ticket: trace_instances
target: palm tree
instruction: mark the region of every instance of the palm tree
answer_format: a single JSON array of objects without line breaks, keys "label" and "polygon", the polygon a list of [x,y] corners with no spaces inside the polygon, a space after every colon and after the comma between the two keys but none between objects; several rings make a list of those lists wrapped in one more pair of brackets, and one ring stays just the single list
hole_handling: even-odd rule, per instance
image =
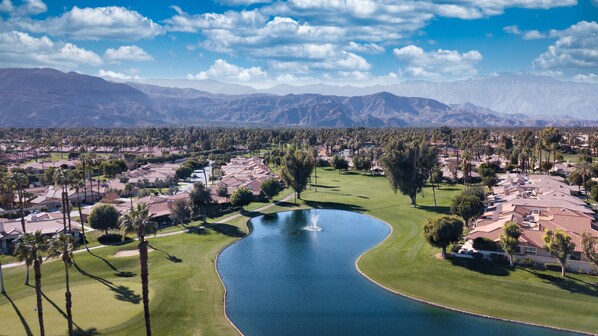
[{"label": "palm tree", "polygon": [[15,254],[20,262],[33,262],[33,266],[35,278],[35,285],[37,305],[37,310],[41,336],[45,335],[43,316],[41,281],[42,276],[41,271],[42,257],[47,248],[47,239],[41,233],[39,230],[34,233],[24,233],[18,242],[15,247]]},{"label": "palm tree", "polygon": [[582,178],[582,185],[584,188],[585,194],[587,199],[588,193],[587,186],[586,182],[592,177],[592,166],[589,162],[585,161],[581,161],[576,164],[574,169],[575,170],[571,173],[577,175]]},{"label": "palm tree", "polygon": [[65,280],[66,288],[65,292],[67,321],[68,325],[68,334],[69,336],[73,335],[72,301],[72,296],[70,290],[69,268],[73,264],[74,260],[75,241],[70,234],[61,233],[51,238],[48,248],[48,258],[53,257],[61,257],[64,263],[65,271]]},{"label": "palm tree", "polygon": [[155,233],[157,228],[155,222],[153,222],[153,216],[149,212],[149,206],[144,203],[140,203],[119,218],[121,231],[123,232],[123,239],[127,234],[134,233],[136,234],[139,241],[138,247],[140,259],[140,263],[142,287],[142,298],[143,302],[146,331],[147,336],[151,336],[151,330],[149,306],[148,273],[148,241],[144,238],[148,234]]},{"label": "palm tree", "polygon": [[[10,177],[10,182],[12,189],[16,191],[19,199],[19,203],[21,219],[22,233],[25,234],[26,230],[24,215],[24,201],[23,203],[24,195],[24,190],[28,183],[28,179],[26,175],[22,173],[12,173]],[[29,285],[29,271],[30,263],[26,263],[26,276],[25,285]]]},{"label": "palm tree", "polygon": [[80,195],[81,188],[85,188],[85,179],[84,174],[80,171],[74,171],[70,176],[70,185],[74,188],[77,195],[77,203],[79,215],[81,226],[81,230],[83,243],[87,251],[89,252],[89,249],[87,245],[85,234],[84,223],[82,214],[81,201],[81,193]]},{"label": "palm tree", "polygon": [[212,201],[210,190],[201,182],[197,182],[193,184],[193,188],[190,194],[190,200],[194,213],[199,209],[201,209],[202,216],[204,225],[206,222],[206,206],[213,202]]}]

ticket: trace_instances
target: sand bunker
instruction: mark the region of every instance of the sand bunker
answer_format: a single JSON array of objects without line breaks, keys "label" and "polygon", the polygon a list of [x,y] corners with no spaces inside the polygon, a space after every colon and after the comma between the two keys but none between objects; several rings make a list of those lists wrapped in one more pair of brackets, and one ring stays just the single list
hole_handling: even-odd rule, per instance
[{"label": "sand bunker", "polygon": [[[116,257],[124,257],[137,256],[139,255],[139,251],[136,249],[134,250],[125,250],[119,251],[113,255]],[[155,250],[151,248],[148,248],[148,252],[151,252]]]}]

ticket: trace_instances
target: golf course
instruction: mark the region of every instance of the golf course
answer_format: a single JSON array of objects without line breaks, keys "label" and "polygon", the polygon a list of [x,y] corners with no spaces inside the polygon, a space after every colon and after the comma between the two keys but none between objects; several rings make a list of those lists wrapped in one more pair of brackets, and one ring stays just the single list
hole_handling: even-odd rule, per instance
[{"label": "golf course", "polygon": [[[224,221],[237,213],[213,219],[203,228],[196,222],[186,225],[182,233],[148,238],[152,250],[149,254],[150,301],[152,331],[156,335],[234,335],[239,333],[224,314],[224,288],[215,268],[219,252],[248,233],[246,224],[249,219],[261,214],[307,208],[348,210],[369,215],[388,223],[392,228],[391,234],[380,244],[363,255],[357,263],[358,268],[372,280],[389,289],[414,298],[473,313],[590,333],[598,333],[598,277],[571,273],[563,279],[558,272],[529,268],[460,263],[435,257],[440,251],[425,243],[421,229],[428,218],[448,213],[452,197],[463,188],[459,185],[443,185],[436,189],[436,207],[431,187],[426,187],[415,208],[411,206],[408,197],[394,193],[385,177],[375,177],[355,172],[340,172],[330,169],[318,169],[318,188],[305,190],[295,205],[292,198],[264,209],[265,203],[252,203],[240,216]],[[136,242],[116,246],[107,246],[75,254],[76,265],[70,268],[74,320],[78,335],[141,335],[145,333],[138,256],[131,252],[129,256],[115,256],[119,251],[136,249]],[[24,286],[25,266],[3,269],[6,295],[0,295],[1,335],[39,335],[34,286]],[[67,327],[64,315],[64,263],[48,259],[42,266],[43,309],[47,335],[63,335]],[[286,189],[277,199],[291,194]]]}]

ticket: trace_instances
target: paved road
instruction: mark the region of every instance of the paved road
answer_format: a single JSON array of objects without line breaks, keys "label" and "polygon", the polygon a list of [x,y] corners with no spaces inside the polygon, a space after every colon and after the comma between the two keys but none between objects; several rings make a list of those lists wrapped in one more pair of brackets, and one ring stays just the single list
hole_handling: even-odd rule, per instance
[{"label": "paved road", "polygon": [[[292,193],[281,200],[273,203],[268,204],[260,208],[254,210],[252,211],[259,212],[265,210],[269,208],[282,202],[285,202],[293,198],[293,193]],[[158,234],[153,237],[163,237],[175,235],[183,233],[188,232],[189,229],[182,230],[171,232]],[[219,221],[219,223],[223,223],[231,221],[243,216],[241,213],[240,213],[227,217]],[[16,262],[18,263],[3,264],[2,269],[14,267],[24,265],[24,263],[20,263]],[[89,250],[94,250],[98,249],[103,248],[111,245],[97,245],[99,246],[90,247]],[[86,252],[85,247],[74,252],[75,254],[78,253]],[[50,262],[55,260],[49,260],[46,262]],[[86,227],[86,233],[87,231],[87,225]]]}]

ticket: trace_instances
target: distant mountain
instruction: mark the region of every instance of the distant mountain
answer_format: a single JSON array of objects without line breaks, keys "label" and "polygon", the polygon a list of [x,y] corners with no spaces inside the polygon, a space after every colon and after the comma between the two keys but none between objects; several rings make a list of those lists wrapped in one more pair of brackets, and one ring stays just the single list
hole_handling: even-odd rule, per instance
[{"label": "distant mountain", "polygon": [[73,72],[65,73],[51,69],[0,69],[0,125],[14,127],[53,127],[102,126],[134,126],[168,122],[170,116],[158,112],[154,107],[152,100],[148,98],[146,94],[125,84],[112,83],[96,77],[78,74]]},{"label": "distant mountain", "polygon": [[550,77],[527,74],[512,74],[504,73],[481,78],[450,82],[409,81],[391,85],[382,85],[365,87],[339,86],[320,84],[303,86],[279,85],[261,92],[282,95],[312,93],[352,96],[360,96],[384,91],[403,96],[415,96],[434,99],[450,104],[459,104],[470,103],[506,114],[524,114],[535,117],[556,116],[568,116],[583,119],[598,120],[598,84],[590,84],[556,80]]},{"label": "distant mountain", "polygon": [[[240,94],[232,95],[216,94],[189,88],[184,89],[135,83],[126,84],[109,82],[101,78],[73,73],[65,73],[51,69],[0,69],[0,123],[6,127],[117,127],[180,124],[190,125],[227,124],[299,125],[306,126],[347,127],[361,126],[372,127],[396,126],[401,127],[425,127],[445,125],[456,126],[541,126],[557,123],[550,120],[531,118],[521,114],[513,115],[500,114],[489,109],[470,104],[448,105],[433,99],[397,96],[386,91],[360,96],[308,94],[278,96],[271,94]],[[594,122],[566,119],[558,122],[569,125],[598,125]]]}]

